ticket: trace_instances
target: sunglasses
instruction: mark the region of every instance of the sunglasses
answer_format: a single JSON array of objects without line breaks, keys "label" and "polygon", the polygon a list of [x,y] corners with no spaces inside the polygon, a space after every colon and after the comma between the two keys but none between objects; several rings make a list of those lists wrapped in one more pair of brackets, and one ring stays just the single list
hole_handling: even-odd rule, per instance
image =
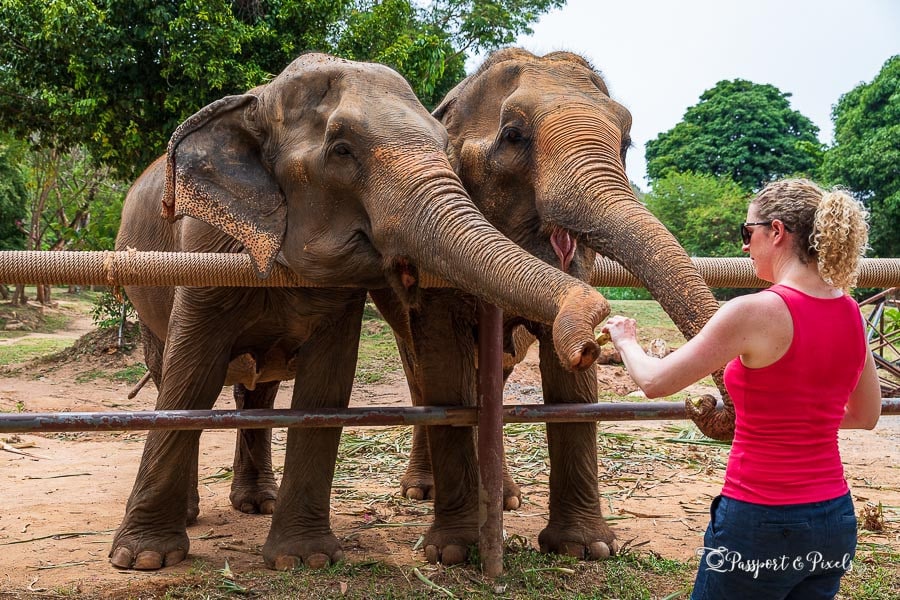
[{"label": "sunglasses", "polygon": [[741,239],[744,245],[748,245],[751,241],[752,231],[747,227],[754,226],[770,226],[772,223],[772,221],[764,221],[760,222],[746,222],[741,224],[740,229]]}]

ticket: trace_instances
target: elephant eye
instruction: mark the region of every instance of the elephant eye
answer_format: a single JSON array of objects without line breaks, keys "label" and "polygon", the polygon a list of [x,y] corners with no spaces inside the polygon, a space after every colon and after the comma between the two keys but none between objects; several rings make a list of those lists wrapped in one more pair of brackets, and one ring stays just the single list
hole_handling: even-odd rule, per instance
[{"label": "elephant eye", "polygon": [[513,144],[521,142],[524,138],[521,131],[514,127],[508,127],[501,132],[502,139]]},{"label": "elephant eye", "polygon": [[337,142],[332,148],[332,153],[337,156],[345,157],[353,155],[349,144],[342,142]]},{"label": "elephant eye", "polygon": [[632,146],[632,141],[630,137],[626,137],[622,142],[620,149],[620,156],[623,166],[626,162],[626,157],[628,149]]}]

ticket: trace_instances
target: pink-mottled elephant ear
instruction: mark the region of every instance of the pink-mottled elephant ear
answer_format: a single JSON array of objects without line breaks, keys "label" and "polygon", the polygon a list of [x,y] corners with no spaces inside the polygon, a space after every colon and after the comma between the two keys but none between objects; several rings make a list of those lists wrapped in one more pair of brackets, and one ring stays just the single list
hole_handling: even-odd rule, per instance
[{"label": "pink-mottled elephant ear", "polygon": [[255,95],[226,96],[203,108],[180,125],[171,137],[168,148],[165,189],[162,211],[164,218],[173,221],[185,215],[204,221],[230,235],[242,243],[250,256],[259,276],[265,279],[271,271],[285,233],[287,209],[283,192],[262,161],[261,141],[252,128],[252,118],[258,101]]}]

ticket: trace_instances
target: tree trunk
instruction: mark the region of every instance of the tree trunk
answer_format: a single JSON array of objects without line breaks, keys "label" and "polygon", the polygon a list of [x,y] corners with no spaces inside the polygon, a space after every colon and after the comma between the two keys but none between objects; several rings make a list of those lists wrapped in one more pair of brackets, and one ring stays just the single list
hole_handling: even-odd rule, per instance
[{"label": "tree trunk", "polygon": [[15,291],[12,298],[12,302],[11,302],[13,306],[21,306],[26,304],[27,300],[25,293],[25,284],[16,284]]}]

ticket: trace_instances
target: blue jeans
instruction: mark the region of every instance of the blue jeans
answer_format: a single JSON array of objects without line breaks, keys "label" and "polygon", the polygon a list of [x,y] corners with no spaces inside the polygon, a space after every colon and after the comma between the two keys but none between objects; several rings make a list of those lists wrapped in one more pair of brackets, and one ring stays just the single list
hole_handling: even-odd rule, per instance
[{"label": "blue jeans", "polygon": [[833,599],[838,592],[841,576],[851,568],[857,541],[857,522],[850,493],[830,501],[780,506],[764,506],[720,496],[715,498],[710,509],[711,519],[705,535],[698,573],[691,600],[804,600]]}]

